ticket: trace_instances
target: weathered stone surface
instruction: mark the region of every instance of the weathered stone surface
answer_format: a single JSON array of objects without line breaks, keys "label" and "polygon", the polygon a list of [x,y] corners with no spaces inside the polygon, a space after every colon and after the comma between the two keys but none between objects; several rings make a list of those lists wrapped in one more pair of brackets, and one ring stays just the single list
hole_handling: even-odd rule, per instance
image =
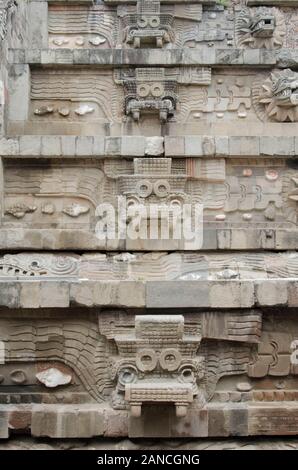
[{"label": "weathered stone surface", "polygon": [[6,439],[15,432],[60,439],[103,437],[194,438],[298,434],[297,402],[298,398],[298,260],[297,256],[298,146],[297,0],[222,2],[174,0],[48,0],[17,2],[5,0],[0,1],[0,384],[0,437]]}]

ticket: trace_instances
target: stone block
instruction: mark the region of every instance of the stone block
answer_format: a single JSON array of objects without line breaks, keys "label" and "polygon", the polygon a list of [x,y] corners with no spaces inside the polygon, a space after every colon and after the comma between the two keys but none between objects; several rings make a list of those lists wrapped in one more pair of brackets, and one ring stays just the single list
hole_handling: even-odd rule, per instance
[{"label": "stone block", "polygon": [[31,136],[27,135],[29,136],[21,136],[19,141],[20,143],[20,154],[23,156],[40,156],[41,152],[41,137],[37,136]]},{"label": "stone block", "polygon": [[62,149],[61,140],[60,136],[42,136],[42,145],[41,154],[44,156],[60,157],[62,153]]},{"label": "stone block", "polygon": [[251,308],[254,304],[254,286],[252,281],[242,281],[231,280],[227,281],[211,282],[209,288],[209,303],[211,308]]},{"label": "stone block", "polygon": [[165,156],[168,157],[175,157],[184,156],[185,154],[185,138],[181,136],[182,137],[178,137],[166,136],[165,139]]},{"label": "stone block", "polygon": [[230,148],[229,148],[231,156],[258,156],[260,153],[260,142],[258,137],[230,137],[229,142]]},{"label": "stone block", "polygon": [[144,137],[134,136],[123,136],[121,140],[121,155],[124,156],[136,156],[136,157],[140,156],[144,156],[145,152],[145,139]]},{"label": "stone block", "polygon": [[105,412],[105,426],[104,435],[105,437],[116,438],[125,437],[129,435],[129,431],[128,426],[129,421],[128,412],[124,410],[113,410],[109,407]]},{"label": "stone block", "polygon": [[275,436],[292,435],[297,435],[298,431],[298,407],[294,404],[288,403],[286,406],[282,405],[273,407],[269,405],[262,404],[262,406],[255,406],[249,409],[248,418],[248,433],[250,436],[257,435],[271,435]]},{"label": "stone block", "polygon": [[288,306],[291,307],[298,307],[298,282],[296,281],[288,281]]},{"label": "stone block", "polygon": [[121,138],[117,137],[108,137],[106,138],[105,147],[105,154],[108,156],[112,156],[117,155],[117,156],[121,155]]},{"label": "stone block", "polygon": [[0,414],[0,439],[7,439],[9,436],[8,416],[8,413],[1,405]]},{"label": "stone block", "polygon": [[219,156],[228,156],[229,154],[229,137],[225,136],[217,136],[215,137],[215,141],[216,155]]},{"label": "stone block", "polygon": [[74,157],[76,154],[76,137],[74,136],[61,136],[61,140],[62,154],[63,157]]},{"label": "stone block", "polygon": [[29,29],[29,47],[35,49],[40,49],[48,47],[48,7],[46,2],[34,1],[30,1],[28,7],[28,17],[29,19],[28,23]]},{"label": "stone block", "polygon": [[28,282],[24,282],[21,284],[20,293],[20,304],[21,308],[39,308],[41,305],[41,295],[40,282],[38,281],[26,281]]},{"label": "stone block", "polygon": [[19,308],[20,304],[20,286],[17,281],[0,281],[0,306],[5,306],[9,308]]},{"label": "stone block", "polygon": [[148,156],[160,156],[164,154],[164,137],[154,136],[156,137],[149,137],[145,138],[145,155]]},{"label": "stone block", "polygon": [[19,154],[19,139],[17,138],[7,138],[4,137],[0,138],[0,156],[14,156]]},{"label": "stone block", "polygon": [[37,405],[33,408],[31,430],[32,436],[39,437],[44,436],[54,438],[89,438],[103,435],[104,431],[104,409],[99,406],[86,405],[78,407],[78,405],[50,406]]},{"label": "stone block", "polygon": [[105,155],[105,138],[101,136],[94,136],[93,139],[93,145],[92,154],[96,157],[102,156]]},{"label": "stone block", "polygon": [[270,306],[283,305],[287,304],[288,300],[288,287],[287,280],[281,280],[281,279],[277,281],[273,280],[256,281],[256,300],[259,305],[264,306]]},{"label": "stone block", "polygon": [[31,86],[30,79],[30,71],[28,65],[19,64],[10,67],[9,86],[9,90],[10,96],[8,110],[8,119],[12,121],[27,121],[29,113],[30,93]]},{"label": "stone block", "polygon": [[69,297],[70,299],[69,290],[69,284],[66,282],[46,281],[48,282],[42,282],[40,286],[40,307],[52,308],[64,308],[69,307]]},{"label": "stone block", "polygon": [[157,282],[153,281],[147,283],[146,290],[146,308],[176,308],[209,307],[210,303],[208,289],[208,282],[186,281],[167,281]]},{"label": "stone block", "polygon": [[185,156],[194,157],[203,155],[202,141],[202,137],[200,136],[186,136],[185,139]]},{"label": "stone block", "polygon": [[79,136],[77,137],[76,138],[76,156],[92,156],[93,154],[93,137],[89,136]]},{"label": "stone block", "polygon": [[268,156],[294,156],[295,152],[295,141],[294,137],[286,137],[278,136],[280,137],[270,136],[264,136],[260,138],[260,154]]}]

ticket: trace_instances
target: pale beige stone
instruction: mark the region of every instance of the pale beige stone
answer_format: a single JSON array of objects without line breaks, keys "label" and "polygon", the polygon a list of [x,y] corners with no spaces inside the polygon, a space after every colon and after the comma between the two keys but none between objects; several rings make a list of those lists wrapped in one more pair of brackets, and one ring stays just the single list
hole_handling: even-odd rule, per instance
[{"label": "pale beige stone", "polygon": [[282,281],[275,281],[271,280],[269,281],[258,281],[256,287],[256,298],[258,303],[265,306],[267,305],[270,306],[286,304],[288,300],[287,284]]}]

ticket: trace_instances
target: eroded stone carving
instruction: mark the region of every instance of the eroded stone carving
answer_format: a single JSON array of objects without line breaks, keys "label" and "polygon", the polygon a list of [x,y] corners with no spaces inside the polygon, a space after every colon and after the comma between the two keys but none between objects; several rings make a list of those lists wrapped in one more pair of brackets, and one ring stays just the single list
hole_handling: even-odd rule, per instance
[{"label": "eroded stone carving", "polygon": [[55,368],[44,369],[43,371],[36,374],[36,378],[37,378],[39,382],[43,383],[46,387],[50,388],[54,388],[63,385],[67,385],[71,382],[72,378],[72,376],[66,374]]},{"label": "eroded stone carving", "polygon": [[6,209],[5,213],[10,215],[18,219],[20,219],[24,217],[26,213],[32,213],[36,211],[38,207],[34,206],[29,206],[25,204],[21,203],[18,203]]},{"label": "eroded stone carving", "polygon": [[261,77],[255,82],[253,93],[253,98],[256,111],[260,119],[267,119],[272,121],[285,122],[296,122],[298,119],[298,74],[290,69],[286,69],[284,70],[272,72],[268,78],[264,81]]},{"label": "eroded stone carving", "polygon": [[57,254],[39,254],[21,253],[13,255],[4,255],[0,260],[0,269],[1,277],[19,278],[26,277],[52,277],[81,278],[93,280],[126,280],[135,281],[190,280],[208,280],[212,281],[227,280],[290,279],[298,276],[298,256],[295,252],[275,254],[267,253],[208,254],[202,253],[165,253],[123,253],[73,255]]},{"label": "eroded stone carving", "polygon": [[250,9],[245,7],[237,14],[235,28],[238,45],[244,47],[273,49],[282,47],[286,29],[284,17],[280,10],[273,8],[262,7],[255,9]]},{"label": "eroded stone carving", "polygon": [[9,22],[11,15],[16,8],[17,4],[16,0],[2,0],[0,4],[0,39],[2,42],[5,38],[7,34],[9,23]]},{"label": "eroded stone carving", "polygon": [[[73,390],[73,400],[77,390],[83,394],[78,397],[79,402],[89,401],[96,401],[100,402],[104,400],[105,390],[109,390],[110,384],[105,367],[107,363],[106,339],[99,334],[96,322],[81,318],[77,322],[69,318],[59,319],[55,318],[38,320],[29,319],[20,321],[16,319],[9,321],[3,318],[0,320],[1,326],[1,336],[4,340],[6,356],[5,366],[0,366],[5,374],[3,385],[8,384],[4,368],[15,371],[10,376],[15,383],[26,382],[28,391],[24,390],[24,395],[32,393],[29,386],[40,383],[39,393],[47,393],[49,387],[63,384],[66,391],[70,392],[71,380],[76,384]],[[56,401],[56,397],[52,394],[49,398],[52,403]],[[13,395],[13,391],[7,395]]]},{"label": "eroded stone carving", "polygon": [[[260,334],[261,318],[258,314],[245,316],[234,314],[226,315],[223,327],[219,333],[218,317],[204,314],[197,318],[191,317],[158,315],[140,316],[135,317],[134,332],[129,329],[124,316],[120,314],[116,315],[111,325],[111,313],[105,313],[99,319],[100,331],[109,339],[115,341],[119,356],[112,358],[111,378],[117,381],[117,387],[113,399],[114,408],[124,408],[129,404],[133,416],[140,416],[143,403],[156,403],[175,404],[177,416],[184,416],[187,411],[187,407],[195,398],[196,406],[203,407],[207,401],[211,399],[218,380],[227,374],[242,374],[245,370],[245,365],[250,353],[246,345],[242,348],[243,361],[238,361],[235,355],[237,348],[233,343],[256,343]],[[215,339],[219,337],[223,340],[231,341],[232,345],[219,343],[217,354],[212,343],[205,343],[200,347],[203,338]],[[215,363],[215,356],[222,354],[226,361]],[[124,331],[120,334],[116,331],[120,328]]]},{"label": "eroded stone carving", "polygon": [[[168,213],[188,203],[193,205],[202,204],[204,213],[204,228],[215,227],[229,229],[236,226],[242,230],[278,230],[280,226],[294,232],[297,221],[297,170],[282,158],[262,158],[246,160],[209,157],[201,158],[166,158],[161,156],[129,159],[81,160],[68,159],[63,162],[53,161],[50,168],[35,160],[27,164],[22,160],[6,160],[4,166],[4,214],[0,231],[13,228],[32,230],[50,230],[55,240],[59,240],[62,230],[68,230],[69,248],[73,248],[72,239],[90,237],[88,248],[94,249],[96,224],[99,220],[95,213],[97,206],[107,203],[114,207],[115,215],[119,215],[119,197],[126,198],[127,208],[131,205],[144,205],[147,209],[151,203]],[[144,241],[136,241],[138,248],[169,250],[173,249],[174,240],[165,240],[161,246],[146,245]],[[123,245],[120,240],[113,248],[131,250],[137,245]],[[163,151],[163,143],[158,141],[157,152]],[[18,248],[28,249],[18,241]],[[181,250],[186,245],[181,241]],[[148,227],[146,218],[143,226]],[[35,208],[33,212],[26,208]]]},{"label": "eroded stone carving", "polygon": [[125,95],[125,113],[132,116],[134,120],[138,121],[143,113],[154,112],[158,112],[161,122],[165,122],[174,115],[177,106],[178,96],[178,84],[187,85],[206,85],[210,84],[211,78],[211,73],[210,69],[204,68],[191,68],[173,69],[169,71],[163,68],[138,68],[127,72],[119,69],[115,74],[115,79],[116,83],[123,84]]},{"label": "eroded stone carving", "polygon": [[117,16],[116,12],[104,5],[94,5],[89,8],[82,5],[68,5],[67,8],[56,5],[50,5],[49,10],[48,22],[49,38],[49,47],[87,48],[114,47],[116,43],[118,32]]},{"label": "eroded stone carving", "polygon": [[47,276],[63,276],[72,277],[78,275],[78,260],[76,256],[70,256],[62,255],[58,256],[46,254],[42,255],[19,254],[15,255],[5,255],[0,261],[0,277],[21,277],[26,276],[30,277]]},{"label": "eroded stone carving", "polygon": [[139,48],[144,43],[150,43],[155,42],[157,47],[163,47],[163,44],[169,42],[173,39],[173,32],[172,25],[174,17],[169,14],[161,14],[160,7],[160,0],[137,0],[137,9],[136,14],[127,14],[122,16],[122,21],[124,25],[124,39],[127,43],[132,44],[135,48]]},{"label": "eroded stone carving", "polygon": [[[118,103],[123,101],[123,95],[121,87],[115,86],[112,71],[109,70],[105,71],[101,70],[97,71],[79,70],[76,72],[70,70],[60,71],[37,71],[32,73],[32,80],[31,97],[33,104],[33,118],[42,119],[46,119],[50,121],[56,121],[61,119],[72,122],[85,120],[88,115],[88,121],[101,122],[120,122],[122,117],[121,108]],[[58,113],[58,109],[62,107],[67,108],[68,112],[64,114]]]}]

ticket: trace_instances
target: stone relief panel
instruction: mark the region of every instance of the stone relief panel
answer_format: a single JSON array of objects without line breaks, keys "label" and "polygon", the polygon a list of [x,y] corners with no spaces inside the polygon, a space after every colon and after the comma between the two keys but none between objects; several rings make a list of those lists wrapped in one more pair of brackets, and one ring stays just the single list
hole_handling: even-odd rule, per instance
[{"label": "stone relief panel", "polygon": [[64,403],[106,402],[116,409],[130,409],[134,416],[140,416],[143,406],[149,403],[176,406],[177,417],[185,416],[189,405],[194,404],[201,409],[211,400],[220,377],[245,375],[261,334],[261,314],[257,311],[228,313],[224,316],[215,312],[179,315],[134,315],[119,311],[98,313],[98,325],[95,315],[80,314],[75,321],[69,317],[46,314],[42,319],[26,316],[21,319],[12,313],[12,317],[0,316],[1,336],[5,349],[5,364],[1,364],[0,397],[1,403],[14,403],[17,398],[19,403],[56,403],[59,398]]},{"label": "stone relief panel", "polygon": [[118,3],[99,4],[91,6],[78,5],[66,6],[50,5],[48,20],[49,48],[152,48],[198,48],[204,46],[211,48],[220,48],[231,47],[261,49],[295,48],[298,36],[296,26],[297,8],[269,7],[247,7],[245,3],[238,5],[229,4],[226,6],[214,3],[194,2],[189,4],[181,2],[166,3],[159,0],[138,0],[133,4]]},{"label": "stone relief panel", "polygon": [[69,256],[64,254],[57,255],[47,254],[38,254],[34,255],[27,253],[12,255],[4,255],[0,262],[0,277],[6,278],[7,277],[14,277],[18,278],[22,277],[26,277],[30,278],[35,277],[65,277],[68,279],[77,278],[79,275],[79,257],[73,254]]},{"label": "stone relief panel", "polygon": [[114,81],[112,71],[108,70],[101,70],[95,71],[78,69],[77,71],[67,70],[33,71],[31,81],[31,106],[29,119],[33,122],[34,127],[38,127],[38,123],[41,123],[43,128],[46,121],[48,127],[59,133],[58,128],[62,125],[72,133],[81,133],[81,129],[88,125],[93,127],[95,134],[101,131],[96,131],[96,127],[104,126],[108,123],[121,123],[123,115],[122,108],[118,103],[123,103],[123,92],[122,87],[116,85]]},{"label": "stone relief panel", "polygon": [[211,77],[211,69],[202,67],[177,67],[171,68],[147,67],[134,69],[96,70],[84,69],[33,70],[31,76],[31,97],[27,121],[19,121],[15,109],[15,120],[12,116],[8,127],[12,135],[20,133],[20,129],[27,134],[60,134],[62,124],[65,133],[73,135],[159,135],[164,124],[167,135],[171,135],[184,133],[192,135],[271,135],[284,135],[284,122],[288,123],[286,130],[287,135],[295,134],[295,127],[290,125],[298,120],[298,84],[297,73],[290,69],[256,73],[250,70],[214,70]]},{"label": "stone relief panel", "polygon": [[160,0],[137,0],[137,7],[129,6],[118,6],[118,15],[120,19],[120,26],[122,34],[122,43],[126,46],[128,45],[135,48],[156,46],[161,48],[166,45],[171,45],[177,47],[181,47],[187,40],[188,36],[195,32],[199,24],[202,20],[202,6],[199,2],[190,4],[170,5],[161,5]]},{"label": "stone relief panel", "polygon": [[286,69],[281,71],[273,71],[268,78],[259,77],[254,84],[253,91],[253,100],[256,112],[258,116],[261,120],[268,120],[280,122],[298,122],[298,74],[290,69]]},{"label": "stone relief panel", "polygon": [[6,190],[4,217],[8,223],[18,227],[55,228],[81,229],[92,230],[92,224],[96,207],[103,199],[103,182],[104,176],[101,163],[90,163],[84,168],[77,162],[56,162],[49,165],[35,164],[35,162],[22,165],[7,164],[4,178]]},{"label": "stone relief panel", "polygon": [[66,315],[45,314],[42,319],[26,313],[21,319],[13,310],[9,315],[1,314],[1,338],[5,347],[5,364],[0,364],[0,403],[77,403],[104,403],[116,409],[129,409],[134,417],[139,417],[147,404],[175,407],[177,417],[183,417],[191,408],[203,409],[223,403],[236,402],[252,407],[264,402],[269,403],[296,401],[298,394],[298,370],[294,360],[295,348],[293,344],[297,339],[298,331],[292,314],[263,313],[257,310],[248,311],[201,312],[172,315],[135,315],[121,311],[104,311],[97,314],[78,313],[75,321]]},{"label": "stone relief panel", "polygon": [[[263,315],[263,330],[258,347],[253,354],[253,359],[247,369],[247,375],[244,382],[240,384],[242,390],[245,384],[250,397],[253,403],[262,402],[292,402],[296,401],[298,396],[297,389],[298,380],[297,355],[297,328],[294,315],[290,314],[283,319],[278,315]],[[224,400],[224,396],[229,397],[228,401],[233,401],[231,394],[226,395],[223,389],[227,386],[228,382],[225,378],[219,385],[217,391],[213,399]],[[229,386],[233,385],[230,380]],[[240,400],[238,395],[235,399]],[[278,329],[275,328],[278,323]]]},{"label": "stone relief panel", "polygon": [[275,8],[262,7],[258,8],[250,8],[243,7],[236,16],[235,27],[237,45],[240,47],[253,48],[257,49],[264,48],[269,49],[282,48],[286,34],[286,25],[284,15],[279,9]]},{"label": "stone relief panel", "polygon": [[113,48],[116,44],[119,32],[117,14],[116,9],[114,9],[102,4],[89,7],[78,5],[69,5],[65,6],[57,5],[49,5],[48,15],[49,47],[54,48]]},{"label": "stone relief panel", "polygon": [[[47,318],[46,315],[43,319],[31,318],[21,319],[13,318],[1,318],[1,338],[5,346],[5,364],[0,366],[0,395],[1,403],[14,403],[17,398],[19,402],[70,403],[80,403],[104,400],[105,389],[109,389],[109,379],[106,374],[106,365],[108,358],[108,352],[105,338],[100,335],[95,320],[89,319],[87,315],[75,320],[69,318]],[[6,392],[8,384],[11,391]],[[25,387],[20,392],[21,385]],[[15,393],[13,386],[17,387]]]},{"label": "stone relief panel", "polygon": [[178,100],[187,96],[189,91],[190,96],[178,115],[185,115],[189,103],[196,95],[201,96],[200,90],[211,83],[211,72],[210,68],[192,67],[168,69],[160,68],[142,68],[123,70],[117,69],[113,72],[109,70],[88,71],[90,70],[33,71],[31,81],[31,105],[29,121],[36,131],[39,127],[44,131],[44,123],[47,122],[47,128],[53,132],[58,131],[62,123],[70,133],[76,133],[89,132],[92,128],[95,134],[105,133],[106,125],[122,130],[120,126],[128,120],[139,121],[142,116],[142,124],[149,115],[159,116],[160,121],[164,122],[175,116]]},{"label": "stone relief panel", "polygon": [[[177,416],[185,416],[189,405],[194,401],[197,407],[203,407],[211,398],[220,376],[241,374],[245,369],[254,343],[258,342],[261,329],[261,317],[258,311],[247,314],[238,313],[225,315],[223,324],[219,326],[219,314],[177,315],[156,315],[136,316],[133,330],[130,321],[134,319],[121,314],[114,314],[111,327],[111,313],[103,314],[99,317],[99,329],[109,340],[113,340],[117,347],[117,357],[111,357],[110,375],[117,384],[116,389],[112,396],[112,403],[115,408],[121,409],[129,405],[132,415],[136,417],[141,416],[143,404],[150,403],[170,403],[175,405]],[[226,359],[216,361],[217,356]],[[241,360],[236,354],[241,351]]]},{"label": "stone relief panel", "polygon": [[0,279],[43,278],[60,278],[66,280],[86,279],[99,281],[103,280],[156,281],[206,281],[234,280],[281,279],[292,279],[298,277],[298,256],[297,252],[273,253],[268,252],[260,253],[215,253],[181,252],[169,253],[165,252],[153,253],[136,253],[125,252],[121,253],[102,253],[77,255],[72,253],[34,253],[5,254],[0,259]]},{"label": "stone relief panel", "polygon": [[[115,213],[115,237],[120,224],[118,216],[121,212],[123,203],[128,224],[130,209],[146,208],[146,213],[140,212],[142,230],[152,223],[150,207],[154,205],[162,213],[170,214],[178,208],[182,211],[185,204],[190,204],[192,208],[200,204],[203,208],[203,230],[211,229],[229,229],[234,228],[258,230],[271,230],[272,234],[281,227],[294,231],[297,227],[297,186],[298,176],[295,164],[284,159],[263,159],[253,160],[213,158],[201,159],[192,158],[182,159],[176,158],[151,158],[88,160],[66,160],[62,163],[54,159],[49,163],[41,163],[31,160],[25,162],[20,160],[4,161],[4,206],[1,225],[3,229],[49,230],[58,237],[62,229],[74,234],[83,233],[94,238],[97,225],[103,216],[95,211],[100,204],[110,204]],[[164,239],[161,247],[156,242],[144,239],[130,240],[120,237],[115,243],[114,249],[132,249],[141,245],[144,250],[173,249],[178,240],[174,235],[177,221],[174,217],[167,220],[170,225],[169,239]],[[183,238],[179,249],[185,249]]]}]

